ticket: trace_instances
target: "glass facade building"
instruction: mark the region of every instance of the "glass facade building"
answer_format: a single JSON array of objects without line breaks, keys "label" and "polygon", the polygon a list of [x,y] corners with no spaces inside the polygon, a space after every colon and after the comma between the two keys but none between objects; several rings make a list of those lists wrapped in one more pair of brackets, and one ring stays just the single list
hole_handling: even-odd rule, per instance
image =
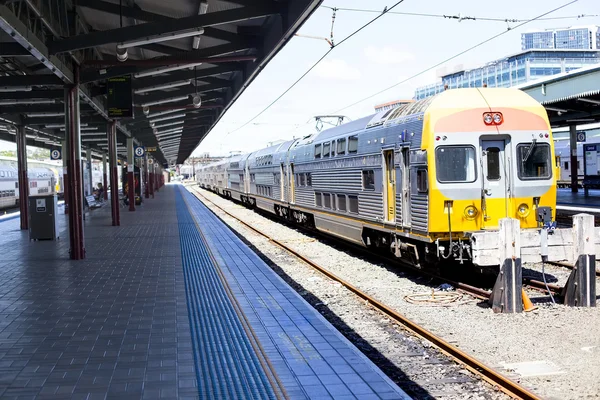
[{"label": "glass facade building", "polygon": [[[441,81],[434,84],[422,87],[416,89],[414,99],[418,100],[429,97],[448,89],[468,87],[509,87],[533,80],[578,69],[587,66],[600,63],[600,50],[585,50],[537,49],[525,51],[499,60],[488,63],[481,67],[473,69],[454,72],[441,77]],[[532,40],[543,41],[547,39],[543,36],[539,36]]]},{"label": "glass facade building", "polygon": [[600,49],[600,26],[591,26],[573,27],[549,30],[525,32],[521,36],[522,46],[522,50],[541,49],[560,49],[583,50],[596,50]]}]

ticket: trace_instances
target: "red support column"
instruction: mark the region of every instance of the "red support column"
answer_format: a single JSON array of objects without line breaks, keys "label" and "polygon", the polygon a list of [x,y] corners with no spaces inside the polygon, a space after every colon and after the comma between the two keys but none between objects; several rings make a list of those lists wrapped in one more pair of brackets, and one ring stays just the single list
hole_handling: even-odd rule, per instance
[{"label": "red support column", "polygon": [[159,186],[159,181],[160,167],[158,167],[158,173],[155,172],[155,180],[156,192],[159,192],[160,184]]},{"label": "red support column", "polygon": [[120,226],[120,213],[119,200],[118,177],[117,152],[116,151],[117,144],[116,139],[116,123],[113,121],[107,124],[108,147],[109,159],[109,169],[111,192],[111,201],[112,223],[113,226]]},{"label": "red support column", "polygon": [[108,200],[108,191],[107,170],[107,157],[105,153],[103,151],[102,155],[103,173],[103,198],[105,201]]},{"label": "red support column", "polygon": [[149,185],[149,180],[148,175],[149,177],[149,170],[148,172],[149,167],[148,160],[148,155],[146,154],[144,158],[144,171],[143,169],[144,177],[144,186],[145,198],[148,199],[149,197],[149,190],[148,183]]},{"label": "red support column", "polygon": [[18,182],[19,188],[20,225],[20,230],[28,230],[29,226],[28,209],[29,186],[27,170],[27,160],[26,137],[24,121],[24,118],[21,118],[21,124],[17,126],[16,140],[17,146]]},{"label": "red support column", "polygon": [[65,88],[65,134],[68,144],[68,158],[67,162],[68,174],[68,178],[67,182],[68,188],[69,217],[70,247],[70,258],[76,260],[85,259],[85,254],[83,220],[82,177],[81,143],[80,128],[80,107],[78,77],[78,68],[76,65],[75,70],[75,85]]},{"label": "red support column", "polygon": [[68,158],[68,141],[64,140],[62,143],[62,150],[63,172],[63,177],[62,186],[63,190],[64,208],[64,214],[68,214],[69,209],[68,204],[68,166],[67,162]]},{"label": "red support column", "polygon": [[135,181],[134,177],[135,165],[135,160],[133,144],[133,138],[128,138],[127,141],[127,169],[128,189],[129,207],[129,211],[135,211]]}]

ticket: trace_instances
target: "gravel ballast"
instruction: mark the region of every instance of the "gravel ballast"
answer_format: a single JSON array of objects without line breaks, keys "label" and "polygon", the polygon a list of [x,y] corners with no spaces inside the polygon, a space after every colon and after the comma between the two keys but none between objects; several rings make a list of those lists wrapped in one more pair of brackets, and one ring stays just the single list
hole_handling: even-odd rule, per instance
[{"label": "gravel ballast", "polygon": [[[510,377],[543,398],[552,399],[600,398],[600,311],[596,308],[574,308],[550,304],[547,294],[529,291],[531,298],[539,308],[533,312],[512,315],[494,314],[487,305],[466,295],[449,305],[413,304],[404,299],[408,295],[431,293],[432,289],[427,280],[408,275],[394,266],[374,263],[325,244],[308,235],[264,217],[259,214],[209,192],[199,189],[201,194],[240,219],[289,246],[370,295],[483,362]],[[414,337],[360,300],[349,291],[315,271],[266,239],[253,232],[209,203],[204,203],[263,255],[284,278],[348,337],[362,350],[373,358],[382,358],[378,364],[405,389],[412,386],[414,395],[420,398],[424,393],[436,398],[477,399],[508,398],[440,354],[438,350]],[[556,369],[555,373],[525,377],[504,368],[506,363],[545,362]],[[548,283],[564,285],[571,270],[551,265],[544,265]],[[541,271],[541,265],[525,265],[524,276]],[[447,383],[452,378],[458,383]]]}]

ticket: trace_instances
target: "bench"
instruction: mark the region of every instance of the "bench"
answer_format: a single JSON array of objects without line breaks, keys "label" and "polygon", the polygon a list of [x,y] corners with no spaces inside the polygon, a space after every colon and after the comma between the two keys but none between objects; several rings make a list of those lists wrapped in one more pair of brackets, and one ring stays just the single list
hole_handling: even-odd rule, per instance
[{"label": "bench", "polygon": [[90,196],[85,196],[86,201],[88,206],[90,209],[102,207],[102,203],[96,200],[94,196],[92,195],[88,195]]}]

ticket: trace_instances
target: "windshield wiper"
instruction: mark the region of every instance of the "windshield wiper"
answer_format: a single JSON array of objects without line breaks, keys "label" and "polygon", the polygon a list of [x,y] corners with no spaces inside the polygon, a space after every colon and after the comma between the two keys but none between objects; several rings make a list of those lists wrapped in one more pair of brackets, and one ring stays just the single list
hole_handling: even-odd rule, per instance
[{"label": "windshield wiper", "polygon": [[531,155],[536,145],[537,139],[533,138],[535,139],[532,139],[532,143],[529,147],[526,154],[525,155],[522,162],[525,163]]}]

